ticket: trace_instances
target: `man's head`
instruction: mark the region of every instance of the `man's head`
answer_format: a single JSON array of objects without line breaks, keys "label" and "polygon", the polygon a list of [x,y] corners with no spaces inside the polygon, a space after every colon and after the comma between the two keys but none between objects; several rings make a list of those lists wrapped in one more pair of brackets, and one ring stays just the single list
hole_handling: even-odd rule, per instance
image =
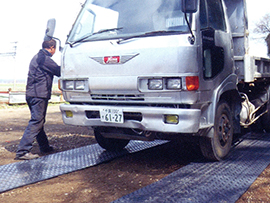
[{"label": "man's head", "polygon": [[56,41],[53,39],[49,40],[51,41],[44,41],[42,44],[42,48],[45,49],[53,55],[54,55],[54,54],[56,50]]}]

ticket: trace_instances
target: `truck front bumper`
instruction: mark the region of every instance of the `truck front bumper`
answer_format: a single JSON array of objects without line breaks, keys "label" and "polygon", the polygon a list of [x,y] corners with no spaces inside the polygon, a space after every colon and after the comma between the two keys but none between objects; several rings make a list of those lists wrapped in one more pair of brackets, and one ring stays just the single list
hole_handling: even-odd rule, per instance
[{"label": "truck front bumper", "polygon": [[[87,126],[91,127],[98,126],[117,127],[122,128],[130,128],[144,130],[148,131],[178,133],[196,133],[199,131],[201,112],[199,109],[183,109],[160,107],[132,106],[118,106],[116,107],[122,110],[125,118],[123,123],[118,123],[102,122],[100,118],[99,113],[100,109],[108,108],[112,108],[114,106],[92,105],[77,105],[61,104],[60,109],[62,113],[62,117],[65,124],[79,126]],[[170,124],[165,122],[165,115],[177,115],[179,121],[178,123]],[[134,119],[129,115],[140,115],[140,119]]]}]

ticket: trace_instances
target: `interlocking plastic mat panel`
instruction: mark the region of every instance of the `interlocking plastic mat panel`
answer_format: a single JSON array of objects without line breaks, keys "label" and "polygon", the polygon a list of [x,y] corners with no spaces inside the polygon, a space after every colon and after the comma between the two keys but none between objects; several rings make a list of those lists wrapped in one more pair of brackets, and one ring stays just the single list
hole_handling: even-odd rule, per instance
[{"label": "interlocking plastic mat panel", "polygon": [[151,142],[135,141],[131,141],[124,150],[117,152],[110,152],[103,149],[97,144],[87,146],[53,154],[42,157],[34,160],[24,161],[19,162],[0,166],[0,193],[9,190],[48,179],[71,172],[75,171],[99,164],[113,159],[124,155],[130,153],[134,153],[146,149],[167,143],[169,141],[161,141],[156,141]]},{"label": "interlocking plastic mat panel", "polygon": [[114,201],[114,203],[126,202],[133,203],[156,202],[154,203],[178,202],[183,203],[187,202],[198,203],[211,203],[224,202],[229,203],[237,201],[269,164],[270,162],[270,134],[259,135],[261,136],[249,134],[246,138],[235,147],[229,157],[225,161],[215,162],[210,162],[192,163],[176,171],[159,181],[134,192]]}]

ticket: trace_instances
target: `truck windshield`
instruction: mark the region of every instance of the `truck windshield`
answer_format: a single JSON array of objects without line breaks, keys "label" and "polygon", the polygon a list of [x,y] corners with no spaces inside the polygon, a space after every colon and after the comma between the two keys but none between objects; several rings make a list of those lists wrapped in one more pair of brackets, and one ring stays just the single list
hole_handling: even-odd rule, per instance
[{"label": "truck windshield", "polygon": [[[87,0],[72,29],[68,38],[68,43],[72,44],[85,41],[112,39],[127,39],[138,36],[162,35],[167,34],[184,32],[188,32],[188,26],[185,19],[185,15],[181,10],[182,0],[107,0]],[[190,21],[190,16],[188,13],[188,17]]]}]

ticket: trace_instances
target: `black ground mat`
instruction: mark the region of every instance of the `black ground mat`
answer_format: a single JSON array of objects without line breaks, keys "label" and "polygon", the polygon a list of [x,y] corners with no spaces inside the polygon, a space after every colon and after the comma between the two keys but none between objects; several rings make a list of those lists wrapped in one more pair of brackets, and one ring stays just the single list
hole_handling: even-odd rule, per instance
[{"label": "black ground mat", "polygon": [[192,163],[176,171],[159,181],[134,192],[114,201],[114,203],[136,203],[153,202],[158,203],[175,202],[186,203],[184,202],[201,203],[220,203],[229,203],[237,201],[269,164],[270,162],[270,134],[258,135],[253,135],[251,133],[233,149],[231,154],[227,160],[219,162],[210,162]]},{"label": "black ground mat", "polygon": [[151,142],[135,141],[131,141],[124,150],[117,152],[109,152],[104,150],[97,144],[87,146],[53,154],[39,158],[34,160],[24,161],[19,162],[0,166],[0,193],[9,190],[26,185],[34,183],[51,178],[71,172],[75,171],[99,164],[127,154],[136,152],[156,146],[169,142],[167,141],[155,141]]}]

